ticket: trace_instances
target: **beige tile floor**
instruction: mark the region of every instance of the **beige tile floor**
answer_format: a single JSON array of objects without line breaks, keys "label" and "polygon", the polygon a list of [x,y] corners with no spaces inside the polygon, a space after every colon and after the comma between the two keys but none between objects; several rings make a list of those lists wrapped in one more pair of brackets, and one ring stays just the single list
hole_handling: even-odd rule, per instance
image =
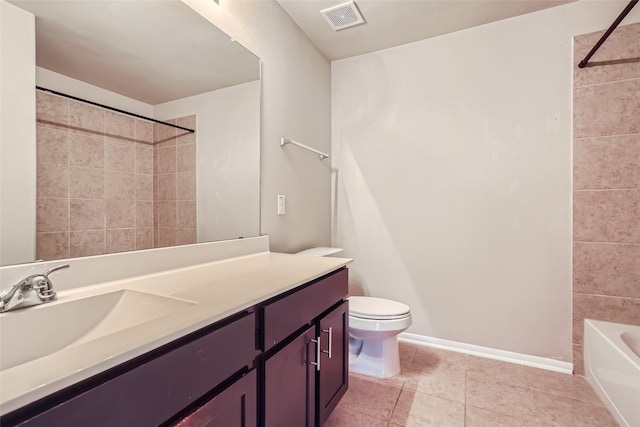
[{"label": "beige tile floor", "polygon": [[570,427],[614,427],[618,425],[583,377],[553,372],[535,368],[401,342],[400,349],[402,372],[399,376],[389,379],[378,379],[351,373],[349,389],[325,425],[327,427],[394,427],[398,426],[491,427],[549,426]]}]

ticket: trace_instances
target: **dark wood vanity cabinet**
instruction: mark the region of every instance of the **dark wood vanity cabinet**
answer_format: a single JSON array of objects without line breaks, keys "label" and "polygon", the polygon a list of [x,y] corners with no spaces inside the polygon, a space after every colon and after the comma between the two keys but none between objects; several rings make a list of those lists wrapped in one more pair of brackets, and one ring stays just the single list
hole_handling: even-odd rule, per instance
[{"label": "dark wood vanity cabinet", "polygon": [[348,301],[344,301],[329,313],[319,320],[319,332],[321,337],[326,337],[328,345],[324,347],[325,340],[321,340],[321,361],[318,384],[318,406],[317,410],[318,424],[322,426],[338,403],[348,388]]},{"label": "dark wood vanity cabinet", "polygon": [[261,316],[264,328],[265,350],[262,366],[264,399],[261,411],[265,427],[305,427],[322,426],[348,388],[348,327],[347,270],[343,269],[297,290],[291,294],[261,306]]},{"label": "dark wood vanity cabinet", "polygon": [[322,426],[348,388],[348,332],[347,269],[343,268],[234,315],[8,414],[1,415],[0,425],[35,427],[73,426],[112,427],[118,426],[229,427],[309,427]]},{"label": "dark wood vanity cabinet", "polygon": [[252,370],[246,375],[232,384],[225,390],[217,394],[212,398],[172,425],[172,427],[257,427],[257,400],[256,371]]},{"label": "dark wood vanity cabinet", "polygon": [[[124,426],[152,426],[167,425],[211,396],[226,393],[230,385],[240,380],[246,389],[252,388],[251,396],[255,397],[256,384],[252,369],[257,353],[255,335],[256,325],[254,312],[243,312],[212,325],[144,355],[79,383],[2,417],[0,423],[4,427],[16,425],[32,427],[77,426],[107,427]],[[254,421],[250,426],[255,426],[255,407],[250,415]]]}]

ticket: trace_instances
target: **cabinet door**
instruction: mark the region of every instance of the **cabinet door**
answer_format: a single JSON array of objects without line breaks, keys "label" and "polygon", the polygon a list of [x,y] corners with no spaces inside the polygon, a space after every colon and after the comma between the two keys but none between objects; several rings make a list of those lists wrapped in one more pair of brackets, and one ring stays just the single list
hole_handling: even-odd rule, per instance
[{"label": "cabinet door", "polygon": [[264,362],[264,413],[265,427],[310,427],[314,425],[315,415],[315,384],[316,367],[310,363],[316,361],[317,353],[316,343],[311,340],[316,340],[315,331],[317,327],[313,326],[303,332],[291,342]]},{"label": "cabinet door", "polygon": [[186,417],[174,424],[174,427],[256,427],[257,423],[257,398],[256,375],[255,370],[254,369]]},{"label": "cabinet door", "polygon": [[347,390],[348,386],[348,300],[343,303],[321,319],[319,325],[320,329],[319,333],[321,345],[321,368],[319,372],[318,393],[318,425],[322,426]]}]

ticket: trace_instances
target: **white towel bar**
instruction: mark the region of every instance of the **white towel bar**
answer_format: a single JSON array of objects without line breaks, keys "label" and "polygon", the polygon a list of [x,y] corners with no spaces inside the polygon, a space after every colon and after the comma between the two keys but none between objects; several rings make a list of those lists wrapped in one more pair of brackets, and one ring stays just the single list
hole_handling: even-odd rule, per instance
[{"label": "white towel bar", "polygon": [[329,158],[329,155],[315,149],[299,142],[289,139],[285,138],[281,138],[280,141],[280,146],[283,147],[287,144],[292,144],[299,147],[310,151],[319,155],[320,160],[325,160],[323,159]]}]

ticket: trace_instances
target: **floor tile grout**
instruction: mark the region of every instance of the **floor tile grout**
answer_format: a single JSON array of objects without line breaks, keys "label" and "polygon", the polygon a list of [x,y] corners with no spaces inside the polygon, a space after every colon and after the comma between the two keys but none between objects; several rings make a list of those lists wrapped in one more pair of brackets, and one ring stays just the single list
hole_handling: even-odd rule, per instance
[{"label": "floor tile grout", "polygon": [[[439,416],[451,418],[451,426],[471,426],[496,425],[502,422],[529,425],[539,419],[555,425],[563,425],[561,420],[567,417],[594,416],[598,426],[618,426],[583,377],[560,373],[489,359],[471,359],[466,355],[425,347],[417,347],[413,350],[404,349],[405,363],[400,378],[384,380],[355,375],[349,379],[355,382],[363,381],[366,389],[375,388],[377,399],[386,392],[397,393],[394,399],[388,399],[388,408],[377,414],[389,414],[387,419],[376,418],[371,408],[372,404],[354,394],[346,404],[342,422],[339,416],[331,417],[330,427],[340,426],[369,425],[367,419],[381,426],[395,427],[393,420],[409,423],[431,423],[423,420]],[[456,400],[457,393],[450,391],[451,386],[460,392],[462,401]],[[465,371],[462,381],[455,379],[461,369]],[[354,424],[350,424],[349,417],[362,420]],[[470,394],[470,387],[474,387],[475,394]],[[497,421],[489,422],[490,417]]]}]

